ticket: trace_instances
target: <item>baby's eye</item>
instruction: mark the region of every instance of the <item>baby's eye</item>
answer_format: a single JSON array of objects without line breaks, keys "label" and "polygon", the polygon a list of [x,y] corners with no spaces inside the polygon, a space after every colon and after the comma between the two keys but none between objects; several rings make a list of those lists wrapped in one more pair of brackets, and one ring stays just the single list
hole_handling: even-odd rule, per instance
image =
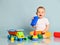
[{"label": "baby's eye", "polygon": [[37,12],[40,13],[42,12]]},{"label": "baby's eye", "polygon": [[44,13],[43,11],[42,13]]}]

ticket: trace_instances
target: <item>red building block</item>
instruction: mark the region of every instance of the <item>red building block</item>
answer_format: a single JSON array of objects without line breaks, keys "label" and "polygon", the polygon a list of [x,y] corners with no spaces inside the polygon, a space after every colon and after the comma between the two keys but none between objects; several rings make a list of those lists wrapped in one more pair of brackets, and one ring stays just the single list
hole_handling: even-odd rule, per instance
[{"label": "red building block", "polygon": [[37,35],[37,33],[35,29],[33,35]]},{"label": "red building block", "polygon": [[59,38],[60,38],[60,32],[54,32],[54,37]]}]

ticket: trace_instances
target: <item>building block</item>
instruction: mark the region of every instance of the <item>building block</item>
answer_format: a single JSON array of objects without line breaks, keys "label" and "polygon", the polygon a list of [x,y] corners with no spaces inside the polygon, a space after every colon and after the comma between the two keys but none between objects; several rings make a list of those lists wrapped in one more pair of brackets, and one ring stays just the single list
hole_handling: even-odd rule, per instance
[{"label": "building block", "polygon": [[43,39],[43,35],[39,34],[38,33],[38,38],[41,39]]},{"label": "building block", "polygon": [[23,38],[18,39],[21,41],[23,41]]},{"label": "building block", "polygon": [[38,37],[35,29],[33,35],[32,39],[33,41],[37,41],[38,39]]},{"label": "building block", "polygon": [[43,34],[43,38],[50,38],[51,36],[51,32],[45,32],[45,34]]},{"label": "building block", "polygon": [[34,30],[33,37],[31,38],[37,38],[35,39],[39,38],[37,36],[36,30]]},{"label": "building block", "polygon": [[24,38],[24,33],[22,31],[18,31],[16,35],[18,38]]},{"label": "building block", "polygon": [[38,36],[37,35],[33,35],[32,39],[33,38],[39,39],[38,38]]},{"label": "building block", "polygon": [[13,41],[14,41],[14,37],[12,36],[10,40]]},{"label": "building block", "polygon": [[[41,34],[41,31],[36,31],[37,36],[39,34]],[[30,35],[34,35],[34,31],[32,31],[31,30]]]},{"label": "building block", "polygon": [[23,38],[23,40],[27,40],[29,38]]},{"label": "building block", "polygon": [[37,35],[36,31],[35,29],[33,35]]},{"label": "building block", "polygon": [[13,38],[17,41],[18,41],[18,37],[16,36]]},{"label": "building block", "polygon": [[35,26],[38,20],[38,16],[35,16],[33,20],[32,18],[31,26]]},{"label": "building block", "polygon": [[60,38],[60,32],[54,32],[54,37],[59,38]]},{"label": "building block", "polygon": [[33,37],[31,34],[29,37],[28,35],[28,39],[32,40],[32,36]]},{"label": "building block", "polygon": [[10,41],[11,36],[12,35],[8,35],[7,37]]},{"label": "building block", "polygon": [[17,31],[9,31],[7,32],[11,35],[14,35],[14,37],[17,33]]}]

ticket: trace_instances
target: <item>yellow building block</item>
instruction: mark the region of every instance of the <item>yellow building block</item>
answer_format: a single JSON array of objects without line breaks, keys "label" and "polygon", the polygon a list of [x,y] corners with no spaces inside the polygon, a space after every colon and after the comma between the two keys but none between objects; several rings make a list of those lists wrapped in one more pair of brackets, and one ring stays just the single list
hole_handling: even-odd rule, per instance
[{"label": "yellow building block", "polygon": [[50,38],[51,36],[51,32],[46,32],[43,36],[43,38]]},{"label": "yellow building block", "polygon": [[18,31],[16,35],[18,38],[24,38],[24,32],[20,31]]},{"label": "yellow building block", "polygon": [[33,38],[38,38],[38,36],[37,35],[33,35],[32,39]]},{"label": "yellow building block", "polygon": [[14,37],[11,37],[11,42],[14,42]]},{"label": "yellow building block", "polygon": [[19,38],[24,38],[24,36],[16,36]]}]

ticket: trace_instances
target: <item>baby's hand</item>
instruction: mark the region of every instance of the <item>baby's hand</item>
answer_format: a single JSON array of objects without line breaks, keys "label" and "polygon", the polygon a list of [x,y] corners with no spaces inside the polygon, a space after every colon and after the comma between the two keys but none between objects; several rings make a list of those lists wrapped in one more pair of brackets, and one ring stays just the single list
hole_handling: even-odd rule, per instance
[{"label": "baby's hand", "polygon": [[43,32],[42,30],[41,34],[45,34],[44,30]]},{"label": "baby's hand", "polygon": [[43,29],[42,34],[45,34],[46,30],[44,30]]},{"label": "baby's hand", "polygon": [[34,28],[36,28],[36,26],[31,26]]}]

